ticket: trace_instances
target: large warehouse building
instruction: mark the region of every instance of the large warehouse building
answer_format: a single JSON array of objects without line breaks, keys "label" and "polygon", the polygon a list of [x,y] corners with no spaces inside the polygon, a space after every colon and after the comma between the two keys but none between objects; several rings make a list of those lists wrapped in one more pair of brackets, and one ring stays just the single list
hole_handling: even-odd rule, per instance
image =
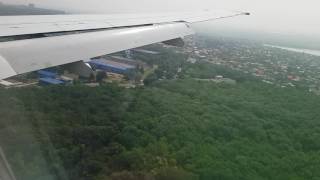
[{"label": "large warehouse building", "polygon": [[102,59],[93,59],[89,62],[90,66],[94,69],[102,70],[108,72],[122,74],[126,74],[135,69],[135,66],[130,65],[113,61],[108,60],[104,59],[100,58]]},{"label": "large warehouse building", "polygon": [[135,58],[135,60],[119,56],[106,56],[105,58],[109,60],[125,64],[136,67],[139,66],[139,67],[148,68],[148,65],[142,61],[140,60],[136,60]]}]

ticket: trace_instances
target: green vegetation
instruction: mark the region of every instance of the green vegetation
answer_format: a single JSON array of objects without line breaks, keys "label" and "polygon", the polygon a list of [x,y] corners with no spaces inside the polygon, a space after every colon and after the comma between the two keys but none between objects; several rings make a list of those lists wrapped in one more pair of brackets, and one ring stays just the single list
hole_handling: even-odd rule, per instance
[{"label": "green vegetation", "polygon": [[[208,180],[319,180],[320,174],[320,97],[298,88],[282,88],[264,83],[248,75],[229,68],[200,61],[194,64],[186,62],[186,56],[162,48],[161,55],[152,58],[140,55],[139,59],[157,67],[144,82],[148,86],[132,89],[125,89],[113,84],[106,84],[93,88],[80,85],[68,86],[36,87],[10,90],[0,89],[0,144],[5,151],[18,179],[35,180],[69,179],[76,180]],[[213,78],[218,75],[237,80],[234,85],[197,80]]]}]

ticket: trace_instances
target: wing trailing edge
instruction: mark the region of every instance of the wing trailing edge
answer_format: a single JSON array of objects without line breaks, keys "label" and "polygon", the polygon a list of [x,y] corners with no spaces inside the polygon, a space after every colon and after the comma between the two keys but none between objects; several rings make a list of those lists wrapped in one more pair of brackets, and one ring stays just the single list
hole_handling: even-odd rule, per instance
[{"label": "wing trailing edge", "polygon": [[129,28],[101,31],[77,34],[30,39],[16,41],[12,41],[0,43],[0,54],[2,57],[0,60],[0,65],[1,69],[0,74],[0,79],[4,79],[15,75],[55,66],[66,64],[85,59],[121,51],[146,45],[178,38],[193,34],[194,33],[185,23],[176,23],[172,24],[167,24],[146,26],[135,28]]}]

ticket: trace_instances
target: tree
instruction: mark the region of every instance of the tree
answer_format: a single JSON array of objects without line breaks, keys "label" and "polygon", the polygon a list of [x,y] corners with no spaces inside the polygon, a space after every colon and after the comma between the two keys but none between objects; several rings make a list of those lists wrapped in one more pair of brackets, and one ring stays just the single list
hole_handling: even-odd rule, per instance
[{"label": "tree", "polygon": [[107,78],[107,73],[104,71],[98,71],[96,77],[96,81],[100,83],[106,78]]}]

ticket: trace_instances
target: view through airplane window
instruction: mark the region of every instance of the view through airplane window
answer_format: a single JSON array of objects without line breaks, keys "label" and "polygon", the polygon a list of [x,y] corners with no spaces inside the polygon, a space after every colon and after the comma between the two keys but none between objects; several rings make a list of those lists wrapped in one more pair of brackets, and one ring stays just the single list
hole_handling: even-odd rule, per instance
[{"label": "view through airplane window", "polygon": [[278,3],[274,0],[259,3],[248,0],[239,0],[190,2],[177,1],[151,2],[139,0],[132,4],[123,0],[115,2],[108,0],[104,2],[98,0],[90,1],[85,0],[73,1],[0,0],[0,176],[0,180],[320,180],[320,40],[318,3],[312,0],[308,3],[301,1],[292,2],[287,0]]}]

